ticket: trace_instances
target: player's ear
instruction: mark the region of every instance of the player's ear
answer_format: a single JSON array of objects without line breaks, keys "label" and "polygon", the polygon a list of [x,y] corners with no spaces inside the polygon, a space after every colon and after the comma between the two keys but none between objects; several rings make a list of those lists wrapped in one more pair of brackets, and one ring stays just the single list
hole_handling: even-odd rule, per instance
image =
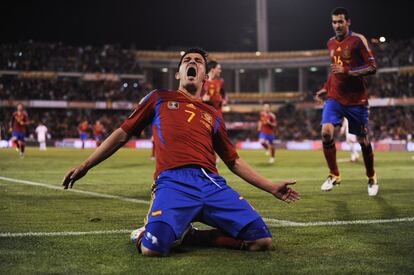
[{"label": "player's ear", "polygon": [[207,74],[205,74],[204,81],[207,81],[209,77],[209,75]]},{"label": "player's ear", "polygon": [[348,28],[351,24],[351,20],[350,17],[347,21]]},{"label": "player's ear", "polygon": [[178,80],[180,79],[180,76],[178,70],[175,74],[175,79]]}]

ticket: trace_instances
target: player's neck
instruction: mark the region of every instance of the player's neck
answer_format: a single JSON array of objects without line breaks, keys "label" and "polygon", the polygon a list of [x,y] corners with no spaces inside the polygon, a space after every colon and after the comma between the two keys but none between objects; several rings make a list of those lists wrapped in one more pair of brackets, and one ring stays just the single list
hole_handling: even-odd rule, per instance
[{"label": "player's neck", "polygon": [[350,31],[348,30],[344,35],[340,35],[336,36],[336,40],[340,42],[341,42],[348,36]]},{"label": "player's neck", "polygon": [[182,87],[180,87],[178,91],[185,95],[186,96],[193,100],[200,100],[201,98],[201,89],[198,89],[195,93],[195,94],[190,93],[189,91]]},{"label": "player's neck", "polygon": [[214,75],[211,71],[209,74],[208,72],[208,76],[209,80],[213,80],[218,78],[215,76],[215,73]]}]

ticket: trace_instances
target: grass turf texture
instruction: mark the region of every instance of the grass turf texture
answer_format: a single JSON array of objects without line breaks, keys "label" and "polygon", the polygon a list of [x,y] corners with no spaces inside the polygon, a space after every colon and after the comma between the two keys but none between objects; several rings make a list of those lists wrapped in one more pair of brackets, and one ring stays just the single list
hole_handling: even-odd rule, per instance
[{"label": "grass turf texture", "polygon": [[[414,221],[397,223],[300,227],[270,227],[274,240],[274,250],[267,252],[253,253],[220,249],[193,248],[179,251],[166,258],[146,258],[138,255],[129,240],[129,234],[102,234],[77,236],[0,237],[0,273],[120,273],[165,274],[185,273],[204,274],[219,273],[234,274],[310,273],[411,273],[414,268]],[[379,195],[373,198],[368,197],[363,163],[339,163],[343,180],[341,185],[326,193],[320,191],[320,186],[328,174],[322,152],[300,152],[279,150],[275,164],[267,164],[268,159],[262,151],[239,151],[240,155],[264,175],[275,181],[290,178],[298,179],[298,183],[295,187],[302,195],[302,200],[292,204],[286,204],[247,184],[233,175],[220,163],[220,170],[231,186],[240,193],[266,218],[300,222],[387,219],[414,217],[413,201],[414,193],[414,162],[410,153],[375,153],[375,164],[380,185]],[[0,180],[0,233],[11,232],[53,232],[133,229],[141,225],[149,205],[43,188]],[[75,184],[76,189],[96,192],[144,200],[149,200],[154,162],[149,160],[149,151],[141,150],[122,149],[108,160],[90,171],[87,176]],[[92,150],[50,149],[43,153],[36,148],[28,148],[25,159],[19,159],[15,150],[5,149],[0,150],[0,176],[50,184],[59,186],[62,178],[68,169],[79,163],[90,154]],[[347,158],[350,154],[338,151],[338,158]]]}]

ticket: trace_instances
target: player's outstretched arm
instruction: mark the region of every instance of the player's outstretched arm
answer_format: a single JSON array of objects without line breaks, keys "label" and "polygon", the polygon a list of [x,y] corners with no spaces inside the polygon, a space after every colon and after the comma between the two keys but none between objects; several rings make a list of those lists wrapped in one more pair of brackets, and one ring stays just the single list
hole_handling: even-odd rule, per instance
[{"label": "player's outstretched arm", "polygon": [[323,103],[324,99],[323,101],[323,95],[328,91],[324,88],[323,88],[318,91],[317,92],[314,97],[314,100],[319,103]]},{"label": "player's outstretched arm", "polygon": [[106,139],[104,141],[83,163],[76,167],[70,170],[65,176],[62,184],[64,187],[64,189],[71,188],[75,182],[81,178],[92,168],[116,152],[120,148],[129,140],[130,136],[122,129],[118,128]]},{"label": "player's outstretched arm", "polygon": [[300,194],[294,190],[288,187],[296,183],[296,180],[289,180],[277,183],[274,183],[259,174],[248,164],[240,158],[239,158],[234,161],[226,164],[231,171],[238,176],[249,183],[265,191],[270,193],[277,198],[283,201],[287,202],[291,202],[300,199]]}]

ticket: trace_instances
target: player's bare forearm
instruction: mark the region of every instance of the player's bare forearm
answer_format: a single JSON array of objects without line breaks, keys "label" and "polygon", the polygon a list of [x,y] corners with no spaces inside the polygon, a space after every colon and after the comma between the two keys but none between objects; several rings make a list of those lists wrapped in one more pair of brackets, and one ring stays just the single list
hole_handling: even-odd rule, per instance
[{"label": "player's bare forearm", "polygon": [[90,169],[101,162],[109,157],[113,154],[119,149],[128,141],[130,136],[121,128],[116,129],[108,138],[104,140],[102,144],[81,164],[84,165],[86,169]]},{"label": "player's bare forearm", "polygon": [[294,180],[287,181],[276,184],[265,178],[259,174],[249,165],[246,162],[239,158],[232,162],[226,164],[232,172],[244,180],[260,189],[264,190],[279,199],[286,202],[291,202],[300,199],[300,195],[294,190],[288,187],[288,186],[296,183],[296,181]]},{"label": "player's bare forearm", "polygon": [[126,143],[129,139],[129,135],[125,131],[119,128],[113,132],[83,163],[76,167],[70,170],[65,176],[62,184],[65,189],[71,188],[76,181],[85,176],[89,169],[90,169],[104,160],[110,156],[114,153]]},{"label": "player's bare forearm", "polygon": [[315,95],[314,100],[318,102],[323,102],[323,98],[322,97],[326,92],[327,94],[327,90],[324,88],[323,88],[318,91],[317,92]]},{"label": "player's bare forearm", "polygon": [[229,169],[235,174],[247,182],[267,192],[272,193],[273,188],[274,184],[269,180],[265,178],[252,169],[252,167],[243,160],[240,157],[233,162],[229,164],[226,163]]},{"label": "player's bare forearm", "polygon": [[356,69],[350,70],[348,74],[352,76],[365,76],[375,74],[377,69],[376,68],[375,66],[371,65],[360,69]]}]

